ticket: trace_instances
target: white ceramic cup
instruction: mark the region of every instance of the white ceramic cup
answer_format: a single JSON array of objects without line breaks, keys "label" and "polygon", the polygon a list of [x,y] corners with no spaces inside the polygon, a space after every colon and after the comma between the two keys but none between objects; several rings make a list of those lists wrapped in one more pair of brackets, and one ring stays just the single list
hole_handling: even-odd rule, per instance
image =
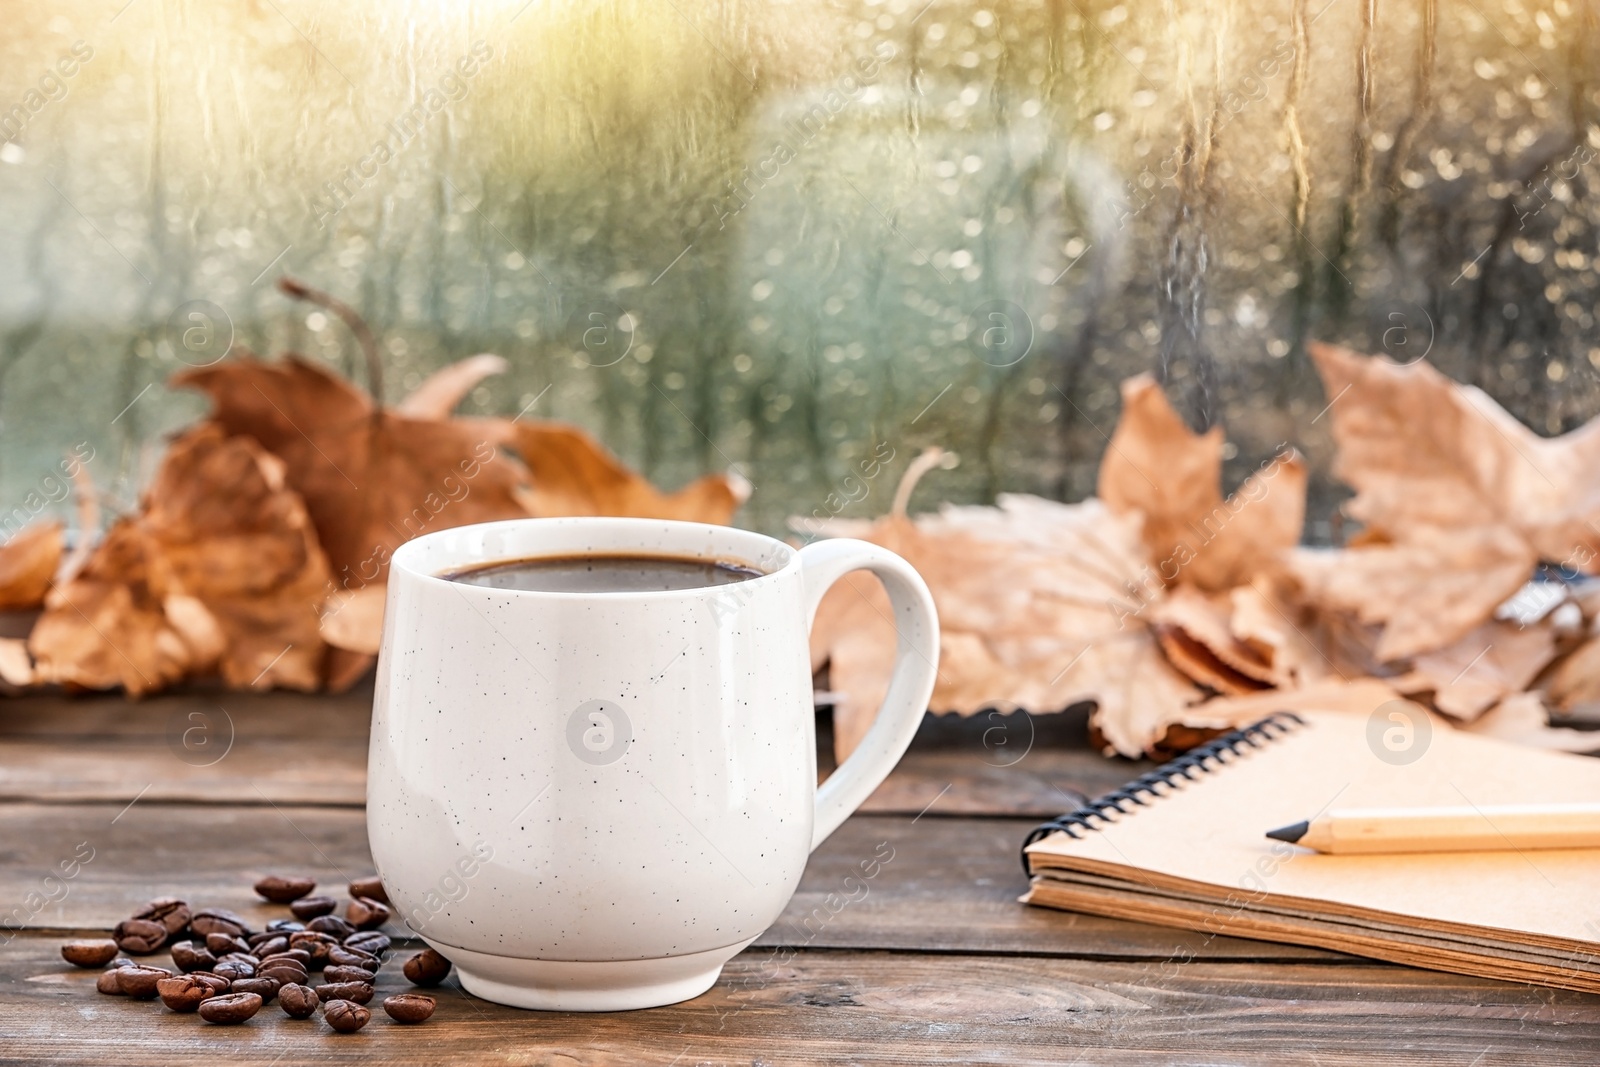
[{"label": "white ceramic cup", "polygon": [[[711,988],[725,963],[776,921],[799,882],[808,854],[875,790],[903,753],[923,716],[935,679],[939,628],[928,588],[907,562],[883,548],[853,539],[826,540],[798,549],[751,531],[694,523],[618,518],[518,519],[444,530],[409,541],[392,555],[369,756],[368,827],[372,853],[398,918],[456,964],[464,988],[488,1000],[526,1008],[605,1011],[657,1006],[692,998]],[[876,573],[887,589],[899,635],[894,676],[878,718],[854,753],[818,789],[808,631],[822,594],[840,577],[859,568]],[[658,592],[542,592],[496,589],[446,580],[440,574],[495,561],[577,554],[647,554],[753,564],[763,576],[721,586]]]}]

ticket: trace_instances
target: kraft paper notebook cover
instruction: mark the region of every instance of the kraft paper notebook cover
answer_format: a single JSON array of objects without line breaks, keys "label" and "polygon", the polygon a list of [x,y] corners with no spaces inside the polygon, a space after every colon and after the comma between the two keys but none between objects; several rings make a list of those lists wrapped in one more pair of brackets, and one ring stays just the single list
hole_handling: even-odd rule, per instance
[{"label": "kraft paper notebook cover", "polygon": [[1279,714],[1205,745],[1083,808],[1038,827],[1024,846],[1024,862],[1034,876],[1024,902],[1236,936],[1317,946],[1399,963],[1482,976],[1600,993],[1600,848],[1391,855],[1324,855],[1264,837],[1265,832],[1337,807],[1450,806],[1592,801],[1600,797],[1600,760],[1526,748],[1436,725],[1421,756],[1408,764],[1369,739],[1366,717],[1323,713]]}]

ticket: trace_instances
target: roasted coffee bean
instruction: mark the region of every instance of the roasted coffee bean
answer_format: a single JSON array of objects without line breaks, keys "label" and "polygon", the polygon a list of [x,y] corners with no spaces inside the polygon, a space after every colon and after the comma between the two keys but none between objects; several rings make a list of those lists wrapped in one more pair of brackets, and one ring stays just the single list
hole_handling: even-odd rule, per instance
[{"label": "roasted coffee bean", "polygon": [[259,973],[256,977],[270,979],[276,982],[281,986],[291,984],[310,984],[310,977],[303,972],[292,970],[286,967],[276,967]]},{"label": "roasted coffee bean", "polygon": [[261,961],[261,966],[256,967],[256,974],[265,974],[269,971],[293,971],[300,974],[306,973],[310,968],[300,961],[286,954],[275,957],[271,957]]},{"label": "roasted coffee bean", "polygon": [[390,918],[391,912],[388,906],[376,900],[361,898],[352,901],[347,907],[345,919],[349,924],[359,930],[371,930],[380,926]]},{"label": "roasted coffee bean", "polygon": [[360,1004],[345,1000],[334,1000],[326,1003],[323,1012],[325,1021],[335,1030],[342,1033],[349,1033],[357,1031],[366,1025],[370,1018],[370,1012]]},{"label": "roasted coffee bean", "polygon": [[250,942],[245,939],[225,933],[214,933],[203,936],[205,947],[219,957],[231,952],[246,952],[251,950],[252,946]]},{"label": "roasted coffee bean", "polygon": [[235,951],[229,953],[219,958],[223,960],[243,962],[258,967],[262,960],[255,953]]},{"label": "roasted coffee bean", "polygon": [[285,1013],[292,1018],[301,1019],[311,1016],[320,1004],[320,999],[314,990],[303,984],[286,983],[279,989],[278,1002]]},{"label": "roasted coffee bean", "polygon": [[184,976],[201,982],[208,986],[208,996],[215,996],[225,994],[231,990],[231,980],[207,971],[197,971]]},{"label": "roasted coffee bean", "polygon": [[338,942],[329,935],[309,930],[291,935],[291,950],[298,949],[309,954],[308,968],[314,970],[319,969],[327,962],[329,952]]},{"label": "roasted coffee bean", "polygon": [[66,961],[79,967],[88,968],[102,967],[109,962],[117,955],[118,945],[115,941],[107,939],[67,941],[61,948],[61,954]]},{"label": "roasted coffee bean", "polygon": [[258,970],[253,963],[237,959],[221,960],[210,970],[214,973],[230,980],[254,977]]},{"label": "roasted coffee bean", "polygon": [[374,900],[388,905],[390,901],[380,877],[374,876],[369,878],[358,879],[349,883],[348,890],[350,896],[354,899],[364,898]]},{"label": "roasted coffee bean", "polygon": [[179,969],[183,971],[210,970],[217,962],[217,958],[212,951],[192,940],[175,942],[170,948],[172,959]]},{"label": "roasted coffee bean", "polygon": [[264,878],[256,883],[253,889],[270,903],[287,904],[304,897],[314,889],[316,884],[313,879],[297,877],[284,877],[275,875]]},{"label": "roasted coffee bean", "polygon": [[242,917],[227,909],[209,908],[194,912],[189,921],[190,928],[198,935],[205,936],[215,933],[221,933],[243,938],[253,932],[246,921]]},{"label": "roasted coffee bean", "polygon": [[369,1002],[374,994],[373,984],[366,982],[342,982],[340,983],[324,983],[315,987],[318,996],[326,1003],[342,1000],[363,1004]]},{"label": "roasted coffee bean", "polygon": [[370,952],[363,952],[359,949],[352,949],[349,944],[341,944],[328,951],[328,963],[337,963],[342,966],[363,966],[370,971],[376,971],[381,960]]},{"label": "roasted coffee bean", "polygon": [[113,939],[122,950],[131,954],[144,955],[155,952],[161,948],[169,936],[166,927],[160,922],[143,919],[128,919],[118,924],[113,932]]},{"label": "roasted coffee bean", "polygon": [[448,975],[451,969],[450,961],[430,947],[409,958],[405,963],[403,969],[406,978],[414,984],[420,986],[436,986]]},{"label": "roasted coffee bean", "polygon": [[277,919],[267,923],[265,928],[266,932],[286,934],[305,929],[303,923],[293,919]]},{"label": "roasted coffee bean", "polygon": [[433,998],[422,994],[406,993],[386,997],[382,1004],[384,1011],[397,1022],[409,1024],[426,1021],[433,1013],[437,1004]]},{"label": "roasted coffee bean", "polygon": [[381,959],[382,955],[388,951],[392,943],[389,937],[377,931],[362,931],[352,935],[344,940],[344,947],[368,953],[375,957]]},{"label": "roasted coffee bean", "polygon": [[326,896],[311,896],[296,900],[289,905],[291,911],[297,920],[306,921],[329,914],[337,909],[338,903],[334,898]]},{"label": "roasted coffee bean", "polygon": [[331,948],[329,955],[329,964],[360,967],[374,973],[379,969],[381,961],[375,956],[369,953],[350,947],[346,944]]},{"label": "roasted coffee bean", "polygon": [[175,936],[181,933],[191,922],[191,911],[189,905],[181,899],[168,897],[152,900],[130,917],[134,919],[159,922],[164,926],[169,936]]},{"label": "roasted coffee bean", "polygon": [[[292,960],[304,966],[310,963],[312,954],[308,951],[298,948],[288,948],[277,952],[261,956],[262,965],[279,960],[286,959]],[[332,947],[339,947],[330,945],[330,952]]]},{"label": "roasted coffee bean", "polygon": [[125,995],[121,987],[119,976],[122,968],[114,968],[103,971],[98,977],[96,984],[97,991],[102,994],[119,996]]},{"label": "roasted coffee bean", "polygon": [[158,995],[157,983],[161,980],[173,976],[173,972],[164,968],[136,965],[117,969],[114,973],[124,994],[136,999],[152,999]]},{"label": "roasted coffee bean", "polygon": [[272,1000],[277,994],[282,984],[274,978],[257,976],[257,977],[233,980],[229,989],[233,993],[252,993],[261,997],[264,1002]]},{"label": "roasted coffee bean", "polygon": [[249,991],[218,996],[202,1001],[198,1009],[200,1016],[209,1022],[222,1025],[230,1025],[242,1023],[255,1015],[263,1005],[262,997]]},{"label": "roasted coffee bean", "polygon": [[276,977],[280,982],[287,981],[304,982],[309,972],[306,966],[296,961],[285,959],[280,959],[265,963],[257,970],[257,975]]},{"label": "roasted coffee bean", "polygon": [[328,934],[341,942],[356,931],[354,926],[337,916],[331,915],[325,915],[314,918],[306,925],[308,930]]},{"label": "roasted coffee bean", "polygon": [[372,983],[374,979],[374,972],[358,966],[334,965],[330,963],[323,971],[324,982],[334,983],[347,982],[359,982]]},{"label": "roasted coffee bean", "polygon": [[280,933],[258,939],[252,939],[249,950],[260,958],[286,950],[289,944],[288,934]]},{"label": "roasted coffee bean", "polygon": [[208,982],[186,975],[181,975],[162,979],[156,983],[157,992],[164,1004],[174,1012],[187,1013],[195,1011],[202,1001],[214,994]]}]

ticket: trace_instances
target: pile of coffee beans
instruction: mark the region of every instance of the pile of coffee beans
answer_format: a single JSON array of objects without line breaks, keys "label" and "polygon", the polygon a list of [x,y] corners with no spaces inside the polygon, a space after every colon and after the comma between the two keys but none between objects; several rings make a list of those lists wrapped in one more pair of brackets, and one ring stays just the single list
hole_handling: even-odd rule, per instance
[{"label": "pile of coffee beans", "polygon": [[[376,978],[392,940],[378,929],[392,916],[387,895],[377,877],[352,881],[342,919],[338,899],[311,895],[317,886],[312,879],[274,875],[257,882],[254,889],[266,902],[287,905],[293,917],[273,920],[257,931],[242,916],[221,908],[194,909],[177,897],[152,900],[114,928],[110,939],[73,940],[62,945],[62,958],[81,968],[105,968],[96,983],[99,993],[139,1000],[160,1000],[171,1012],[195,1014],[210,1024],[234,1025],[248,1021],[275,999],[288,1019],[309,1019],[320,1009],[325,1023],[340,1034],[358,1031],[370,1021]],[[434,998],[414,992],[385,997],[382,1010],[397,1024],[416,1024],[430,1019],[436,1006]],[[427,948],[406,960],[402,970],[413,986],[435,986],[448,975],[452,964],[436,951]],[[165,948],[170,955],[173,968],[142,963],[117,953],[147,957]]]}]

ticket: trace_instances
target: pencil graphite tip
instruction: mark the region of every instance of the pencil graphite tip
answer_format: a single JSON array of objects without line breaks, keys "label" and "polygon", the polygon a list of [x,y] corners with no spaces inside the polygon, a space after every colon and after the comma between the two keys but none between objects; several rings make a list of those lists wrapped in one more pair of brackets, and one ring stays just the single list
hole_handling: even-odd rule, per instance
[{"label": "pencil graphite tip", "polygon": [[1306,833],[1309,828],[1309,821],[1302,821],[1290,825],[1267,831],[1265,836],[1271,839],[1292,843],[1298,842]]}]

